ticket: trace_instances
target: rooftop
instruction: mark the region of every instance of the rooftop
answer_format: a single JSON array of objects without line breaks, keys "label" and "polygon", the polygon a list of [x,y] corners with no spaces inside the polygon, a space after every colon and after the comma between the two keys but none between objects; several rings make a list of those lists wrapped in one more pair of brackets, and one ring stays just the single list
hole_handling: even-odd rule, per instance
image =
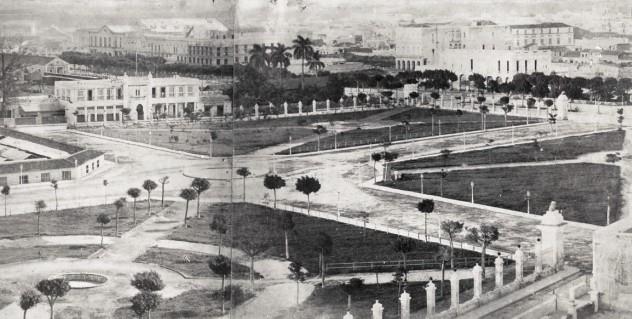
[{"label": "rooftop", "polygon": [[195,28],[210,31],[227,32],[228,28],[216,19],[212,18],[208,19],[190,18],[168,18],[164,19],[142,19],[138,22],[143,28],[149,31],[159,33],[188,33],[191,29]]},{"label": "rooftop", "polygon": [[529,29],[548,28],[549,28],[570,27],[571,26],[564,23],[555,22],[551,22],[549,23],[530,24],[514,25],[510,25],[511,28],[518,29]]}]

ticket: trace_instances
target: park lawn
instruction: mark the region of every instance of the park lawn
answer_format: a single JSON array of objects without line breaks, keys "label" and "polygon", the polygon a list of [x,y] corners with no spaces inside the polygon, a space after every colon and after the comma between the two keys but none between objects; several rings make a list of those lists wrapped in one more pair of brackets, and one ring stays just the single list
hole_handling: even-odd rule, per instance
[{"label": "park lawn", "polygon": [[439,155],[394,163],[392,168],[396,170],[428,168],[450,166],[456,166],[490,164],[558,160],[575,159],[580,155],[597,152],[612,151],[618,151],[622,149],[625,135],[625,131],[610,131],[578,136],[566,137],[558,139],[541,141],[538,148],[534,142],[509,146],[498,147],[482,150],[477,150],[450,154],[447,159]]},{"label": "park lawn", "polygon": [[[367,229],[365,238],[363,228],[300,214],[292,213],[295,228],[289,234],[289,248],[291,261],[300,261],[310,273],[317,273],[319,269],[318,265],[319,255],[314,246],[316,236],[322,231],[332,237],[333,247],[332,255],[326,257],[326,263],[340,263],[366,261],[401,260],[401,255],[395,252],[392,247],[392,243],[398,236],[382,232]],[[224,214],[229,222],[232,215],[234,226],[251,225],[254,227],[239,227],[239,232],[235,232],[235,247],[242,238],[260,238],[266,234],[271,240],[270,248],[266,252],[267,256],[285,257],[285,250],[283,233],[280,227],[280,214],[273,209],[268,207],[244,203],[234,203],[234,214],[230,210],[230,203],[211,204],[208,209],[204,209],[200,219],[193,219],[189,222],[190,228],[180,228],[168,236],[168,239],[204,243],[219,244],[219,238],[218,234],[210,230],[209,225],[214,214]],[[407,259],[433,259],[441,246],[435,243],[427,243],[414,239],[417,248],[408,255]],[[455,250],[455,254],[464,257],[478,257],[479,253]],[[230,245],[231,234],[229,230],[224,239],[224,245]]]},{"label": "park lawn", "polygon": [[[49,209],[43,212],[40,217],[40,231],[42,236],[87,235],[100,235],[101,227],[97,222],[97,216],[103,213],[108,214],[112,221],[104,226],[104,236],[114,236],[115,228],[115,213],[116,209],[113,204],[100,205],[66,209],[61,209],[57,212]],[[0,234],[0,239],[14,239],[28,237],[32,237],[37,235],[37,214],[33,213],[28,213],[4,217],[0,217],[0,227],[3,231]],[[122,208],[119,217],[119,233],[122,234],[130,230],[135,226],[133,223],[133,215],[132,202],[128,201],[126,207]],[[136,202],[136,213],[137,225],[149,218],[147,211],[147,200]],[[155,213],[161,210],[159,200],[152,200],[152,211]],[[173,202],[165,202],[165,207],[167,207]]]},{"label": "park lawn", "polygon": [[[195,319],[205,319],[222,316],[222,299],[221,292],[208,289],[187,290],[180,295],[167,299],[163,299],[158,308],[151,313],[151,319],[180,319],[184,318]],[[128,319],[137,317],[128,305],[117,309],[112,318],[119,319]],[[234,297],[234,305],[238,306],[255,296],[246,290],[240,290],[240,293],[235,293]],[[227,294],[224,305],[227,312],[230,308],[229,294]]]},{"label": "park lawn", "polygon": [[[449,171],[443,183],[443,193],[445,197],[469,202],[471,198],[470,181],[474,182],[474,197],[476,203],[525,212],[527,211],[526,191],[530,190],[530,213],[541,215],[546,212],[551,201],[556,201],[566,220],[601,225],[606,225],[607,196],[610,195],[611,213],[611,222],[616,221],[620,215],[621,201],[621,187],[620,168],[614,165],[577,163],[569,164],[511,167]],[[419,192],[420,188],[419,174],[403,174],[402,179],[385,185],[403,190]],[[440,173],[424,173],[424,194],[440,195]]]},{"label": "park lawn", "polygon": [[44,246],[22,247],[17,248],[13,247],[9,248],[0,248],[0,264],[5,264],[16,263],[33,260],[43,260],[59,258],[87,258],[87,257],[101,248],[99,245],[51,245],[49,246]]},{"label": "park lawn", "polygon": [[[133,262],[157,264],[169,269],[176,270],[189,276],[200,277],[215,277],[220,278],[211,271],[208,264],[211,255],[183,250],[162,248],[151,248],[142,255],[136,258]],[[238,279],[245,279],[249,278],[249,267],[233,262],[232,267],[233,278]],[[183,260],[185,255],[189,257],[190,261],[188,263]],[[255,272],[255,278],[262,278],[259,274]]]},{"label": "park lawn", "polygon": [[[350,147],[369,144],[386,143],[394,141],[440,135],[482,130],[481,115],[477,113],[465,112],[459,117],[455,116],[455,111],[449,110],[434,110],[438,113],[434,114],[434,125],[430,109],[412,109],[395,115],[388,119],[398,121],[406,121],[410,123],[407,128],[403,123],[387,127],[364,129],[359,128],[339,133],[334,136],[334,131],[320,137],[320,141],[312,141],[292,148],[292,154],[339,148]],[[487,129],[502,127],[506,126],[503,116],[488,114],[486,122]],[[526,119],[519,117],[508,117],[508,125],[521,125],[526,124]],[[290,150],[284,150],[279,154],[288,154]]]}]

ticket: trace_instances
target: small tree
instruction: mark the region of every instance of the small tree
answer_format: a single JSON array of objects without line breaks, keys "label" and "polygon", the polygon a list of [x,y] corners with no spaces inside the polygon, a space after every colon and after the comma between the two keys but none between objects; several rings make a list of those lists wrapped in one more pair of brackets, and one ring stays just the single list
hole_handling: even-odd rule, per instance
[{"label": "small tree", "polygon": [[151,292],[147,291],[143,291],[133,296],[130,300],[132,304],[131,309],[138,315],[139,319],[142,319],[146,313],[148,318],[151,318],[151,312],[158,308],[161,302],[161,298],[158,294]]},{"label": "small tree", "polygon": [[195,190],[197,194],[197,208],[196,210],[197,214],[197,218],[201,217],[199,208],[200,202],[201,194],[206,191],[210,188],[210,183],[207,179],[201,178],[194,178],[194,179],[191,184],[191,188]]},{"label": "small tree", "polygon": [[48,279],[42,280],[38,282],[35,288],[43,295],[46,297],[50,308],[50,319],[54,319],[54,305],[58,298],[65,296],[70,289],[71,288],[67,281],[58,277],[57,279]]},{"label": "small tree", "polygon": [[319,254],[320,259],[321,279],[321,287],[324,287],[325,283],[325,257],[331,254],[333,250],[333,242],[331,238],[327,233],[323,232],[319,232],[315,240],[315,244],[314,248]]},{"label": "small tree", "polygon": [[440,183],[440,196],[443,197],[444,180],[447,178],[448,173],[443,169],[441,169],[440,173],[439,171]]},{"label": "small tree", "polygon": [[327,133],[327,129],[325,127],[321,125],[317,125],[315,129],[313,129],[313,131],[317,136],[317,151],[320,151],[320,135],[323,134]]},{"label": "small tree", "polygon": [[288,233],[289,232],[293,230],[295,226],[295,224],[293,220],[293,215],[289,212],[284,212],[282,216],[281,227],[284,233],[285,255],[287,260],[288,259],[290,258],[289,252],[289,248]]},{"label": "small tree", "polygon": [[245,203],[246,199],[246,178],[251,175],[251,173],[247,167],[243,167],[241,168],[240,168],[236,171],[237,175],[241,176],[243,179],[243,200]]},{"label": "small tree", "polygon": [[161,185],[161,207],[164,207],[164,199],[165,185],[169,183],[169,176],[163,176],[158,180]]},{"label": "small tree", "polygon": [[189,203],[191,200],[195,200],[197,196],[197,192],[194,189],[190,188],[184,188],[186,189],[182,189],[179,195],[180,197],[186,201],[185,211],[184,224],[185,229],[187,226]]},{"label": "small tree", "polygon": [[486,224],[482,224],[479,228],[473,227],[468,229],[467,239],[482,246],[481,257],[481,265],[483,270],[482,273],[484,279],[485,277],[485,271],[486,265],[485,261],[486,255],[486,250],[488,246],[499,238],[499,233],[498,228],[492,225]]},{"label": "small tree", "polygon": [[296,283],[296,302],[298,306],[299,304],[299,283],[304,281],[305,279],[305,273],[303,270],[302,264],[299,262],[291,262],[288,268],[290,272],[289,278],[295,281]]},{"label": "small tree", "polygon": [[54,191],[55,201],[55,210],[57,213],[58,209],[58,198],[57,194],[58,186],[58,181],[55,179],[54,179],[50,181],[52,187]]},{"label": "small tree", "polygon": [[[411,238],[398,237],[390,243],[392,247],[395,252],[401,254],[403,261],[403,268],[407,270],[407,254],[411,252],[415,249],[415,243]],[[405,281],[407,278],[405,275]]]},{"label": "small tree", "polygon": [[511,112],[513,110],[514,106],[511,104],[509,104],[509,98],[508,96],[504,96],[500,98],[500,102],[502,105],[502,109],[504,113],[504,118],[505,126],[507,126],[507,114]]},{"label": "small tree", "polygon": [[239,229],[235,233],[240,235],[236,240],[237,247],[241,249],[250,259],[250,267],[249,278],[251,285],[251,290],[254,290],[254,258],[268,249],[272,246],[269,232],[266,228],[261,228],[257,225],[250,223],[247,224],[239,225]]},{"label": "small tree", "polygon": [[308,204],[308,215],[310,212],[310,205],[311,207],[310,198],[310,194],[318,192],[320,190],[321,186],[320,182],[316,178],[308,176],[301,176],[297,181],[295,185],[296,186],[296,190],[301,192],[307,196]]},{"label": "small tree", "polygon": [[4,185],[2,188],[1,192],[4,197],[4,215],[6,218],[7,214],[7,197],[9,196],[10,192],[10,186],[8,185]]},{"label": "small tree", "polygon": [[348,297],[347,308],[348,312],[351,308],[351,301],[352,295],[359,292],[360,291],[364,288],[364,280],[359,278],[351,278],[348,283],[343,283],[340,287],[344,290]]},{"label": "small tree", "polygon": [[31,289],[25,291],[21,294],[19,303],[21,308],[23,311],[23,319],[27,319],[27,311],[37,305],[41,300],[41,296],[35,291]]},{"label": "small tree", "polygon": [[424,214],[424,230],[426,241],[428,241],[427,226],[427,215],[433,212],[434,211],[434,207],[435,205],[433,200],[429,199],[425,199],[423,200],[417,204],[417,208],[420,212]]},{"label": "small tree", "polygon": [[433,108],[436,107],[436,101],[440,98],[440,94],[436,92],[432,92],[430,95],[430,96],[433,100]]},{"label": "small tree", "polygon": [[374,174],[374,180],[375,184],[377,182],[376,175],[376,163],[382,160],[382,153],[376,152],[371,155],[371,157],[374,162],[373,170]]},{"label": "small tree", "polygon": [[224,295],[225,280],[226,276],[231,275],[231,260],[223,255],[216,256],[209,258],[208,265],[211,270],[214,273],[221,276],[221,281],[222,303],[222,313],[226,312],[225,311],[224,304],[224,299],[225,293]]},{"label": "small tree", "polygon": [[264,180],[264,185],[267,189],[271,189],[273,190],[274,198],[274,208],[276,209],[277,196],[276,195],[277,189],[279,189],[286,186],[286,182],[285,181],[281,176],[275,174],[273,175],[265,175]]},{"label": "small tree", "polygon": [[488,107],[485,105],[481,105],[479,108],[480,114],[481,112],[482,124],[482,128],[484,132],[486,129],[486,116],[489,111]]},{"label": "small tree", "polygon": [[409,96],[413,101],[413,104],[415,105],[417,104],[416,102],[418,101],[416,101],[419,96],[420,95],[416,92],[411,92],[410,91]]},{"label": "small tree", "polygon": [[115,210],[115,236],[118,237],[119,235],[119,220],[120,210],[124,207],[126,203],[126,199],[123,197],[121,197],[114,202]]},{"label": "small tree", "polygon": [[37,235],[38,237],[41,235],[40,230],[40,220],[41,214],[46,207],[47,207],[46,203],[42,200],[39,200],[35,202],[35,206],[37,218]]},{"label": "small tree", "polygon": [[133,223],[136,224],[136,205],[137,199],[140,195],[141,194],[141,190],[138,188],[131,188],[127,190],[127,195],[133,198]]},{"label": "small tree", "polygon": [[618,125],[619,123],[619,128],[617,129],[622,130],[623,128],[623,122],[624,118],[623,113],[624,115],[624,110],[623,108],[619,108],[618,110],[617,108],[617,115],[618,113],[617,119]]},{"label": "small tree", "polygon": [[101,224],[100,225],[101,243],[101,247],[103,247],[104,230],[104,226],[110,222],[111,221],[110,217],[106,214],[104,213],[102,213],[97,216],[97,223]]},{"label": "small tree", "polygon": [[455,238],[458,233],[462,232],[464,223],[462,222],[450,220],[446,220],[441,223],[441,228],[443,232],[447,233],[449,238],[450,244],[450,258],[451,268],[454,269],[454,251],[453,242]]},{"label": "small tree", "polygon": [[151,192],[155,189],[156,189],[158,185],[153,181],[148,179],[143,182],[142,187],[146,192],[147,190],[148,206],[148,214],[151,214]]},{"label": "small tree", "polygon": [[458,123],[457,124],[457,132],[460,132],[461,117],[464,115],[463,111],[459,109],[455,112],[456,114]]},{"label": "small tree", "polygon": [[157,272],[153,271],[149,271],[145,272],[142,272],[134,274],[133,278],[130,283],[132,286],[141,291],[145,291],[154,292],[164,289],[165,285],[160,276]]},{"label": "small tree", "polygon": [[220,240],[218,248],[218,255],[221,255],[221,250],[223,243],[223,235],[226,234],[226,233],[228,229],[226,220],[224,215],[220,214],[214,214],[213,217],[211,224],[209,225],[210,229],[218,233],[219,235],[219,240]]},{"label": "small tree", "polygon": [[443,161],[443,165],[444,167],[447,166],[447,162],[452,151],[448,149],[443,149],[440,151],[440,155]]}]

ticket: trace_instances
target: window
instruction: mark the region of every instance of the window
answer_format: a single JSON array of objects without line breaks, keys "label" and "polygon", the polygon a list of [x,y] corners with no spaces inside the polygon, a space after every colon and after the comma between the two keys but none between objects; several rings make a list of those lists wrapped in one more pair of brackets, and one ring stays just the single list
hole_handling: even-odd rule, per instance
[{"label": "window", "polygon": [[85,166],[86,172],[87,173],[89,173],[89,166],[87,165]]},{"label": "window", "polygon": [[152,98],[156,98],[156,88],[154,87],[152,87]]},{"label": "window", "polygon": [[470,68],[473,72],[473,59],[470,59]]},{"label": "window", "polygon": [[500,74],[501,70],[501,62],[502,61],[498,60],[498,71]]},{"label": "window", "polygon": [[524,70],[526,74],[528,71],[528,62],[526,59],[524,62]]},{"label": "window", "polygon": [[519,61],[516,61],[516,72],[519,72]]},{"label": "window", "polygon": [[193,96],[194,92],[193,91],[193,86],[187,86],[187,95],[189,96]]},{"label": "window", "polygon": [[117,88],[117,99],[123,99],[123,92],[121,88]]},{"label": "window", "polygon": [[537,71],[537,60],[538,59],[534,60],[534,69],[536,73]]},{"label": "window", "polygon": [[98,169],[100,165],[100,161],[98,159],[96,162],[96,166]]},{"label": "window", "polygon": [[27,184],[29,183],[28,179],[28,175],[22,175],[20,176],[19,177],[19,184]]},{"label": "window", "polygon": [[165,98],[166,96],[166,87],[160,87],[160,96],[161,98]]},{"label": "window", "polygon": [[220,65],[220,59],[217,59],[216,61],[216,65]]},{"label": "window", "polygon": [[97,99],[99,100],[103,100],[104,98],[104,89],[97,89]]},{"label": "window", "polygon": [[83,90],[78,90],[77,93],[77,100],[80,101],[84,101],[85,99],[85,91]]},{"label": "window", "polygon": [[108,89],[106,90],[107,92],[106,99],[109,100],[113,99],[112,98],[112,89]]},{"label": "window", "polygon": [[184,87],[180,86],[178,88],[178,96],[180,97],[184,96]]},{"label": "window", "polygon": [[506,63],[506,69],[509,74],[510,71],[510,63],[508,60]]},{"label": "window", "polygon": [[50,175],[50,173],[41,173],[41,182],[49,182],[51,180]]},{"label": "window", "polygon": [[174,97],[175,95],[175,88],[172,86],[171,85],[168,89],[169,95],[169,97]]}]

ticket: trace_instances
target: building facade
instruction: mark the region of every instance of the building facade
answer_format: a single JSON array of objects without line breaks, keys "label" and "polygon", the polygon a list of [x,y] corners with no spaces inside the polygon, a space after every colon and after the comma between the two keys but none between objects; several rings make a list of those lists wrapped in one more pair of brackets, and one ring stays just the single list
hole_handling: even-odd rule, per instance
[{"label": "building facade", "polygon": [[574,28],[566,24],[554,22],[552,23],[531,24],[521,25],[511,25],[510,27],[513,45],[517,48],[523,48],[528,45],[545,46],[574,46]]}]

